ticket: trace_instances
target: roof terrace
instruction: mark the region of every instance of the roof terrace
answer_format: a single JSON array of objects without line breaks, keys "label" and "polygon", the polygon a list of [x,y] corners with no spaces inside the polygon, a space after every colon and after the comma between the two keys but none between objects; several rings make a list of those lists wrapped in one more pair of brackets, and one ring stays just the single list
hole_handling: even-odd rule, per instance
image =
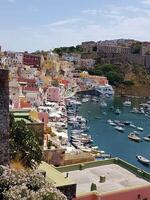
[{"label": "roof terrace", "polygon": [[109,160],[92,162],[75,165],[66,166],[57,168],[59,171],[63,172],[65,177],[66,171],[68,174],[68,178],[72,180],[73,182],[77,183],[77,196],[80,195],[90,192],[92,183],[96,184],[97,188],[97,192],[100,194],[104,194],[109,192],[113,192],[127,190],[140,187],[149,186],[150,186],[150,174],[149,174],[122,160],[117,158],[113,159]]}]

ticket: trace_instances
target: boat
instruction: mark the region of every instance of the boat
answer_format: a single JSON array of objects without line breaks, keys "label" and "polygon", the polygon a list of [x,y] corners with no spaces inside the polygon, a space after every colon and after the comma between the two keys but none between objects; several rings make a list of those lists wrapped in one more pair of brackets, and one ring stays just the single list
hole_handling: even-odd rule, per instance
[{"label": "boat", "polygon": [[110,119],[108,119],[107,122],[109,123],[114,122]]},{"label": "boat", "polygon": [[114,90],[111,85],[107,84],[103,85],[100,85],[96,87],[95,88],[96,91],[100,93],[99,94],[103,95],[107,95],[112,96],[114,95]]},{"label": "boat", "polygon": [[100,106],[103,107],[107,107],[107,103],[103,101],[103,102],[100,103]]},{"label": "boat", "polygon": [[120,126],[115,126],[115,129],[121,132],[124,132],[124,128]]},{"label": "boat", "polygon": [[112,126],[116,126],[116,123],[112,122],[108,123]]},{"label": "boat", "polygon": [[123,102],[123,105],[126,106],[131,106],[131,101],[129,101],[129,98],[127,101]]},{"label": "boat", "polygon": [[139,161],[144,164],[149,165],[150,164],[150,160],[140,155],[137,155],[136,157],[138,160]]},{"label": "boat", "polygon": [[116,109],[115,114],[118,115],[121,113],[120,109]]},{"label": "boat", "polygon": [[131,123],[130,123],[130,127],[135,128],[137,127],[133,124]]},{"label": "boat", "polygon": [[82,103],[85,103],[89,101],[89,98],[83,98],[82,101]]},{"label": "boat", "polygon": [[150,135],[149,135],[145,137],[142,138],[146,141],[150,141]]},{"label": "boat", "polygon": [[131,132],[128,136],[128,138],[134,141],[139,142],[141,141],[141,138],[137,135],[140,135],[135,132]]},{"label": "boat", "polygon": [[145,130],[141,127],[137,127],[137,130],[141,131]]},{"label": "boat", "polygon": [[129,121],[124,121],[125,126],[126,125],[130,125],[132,123]]}]

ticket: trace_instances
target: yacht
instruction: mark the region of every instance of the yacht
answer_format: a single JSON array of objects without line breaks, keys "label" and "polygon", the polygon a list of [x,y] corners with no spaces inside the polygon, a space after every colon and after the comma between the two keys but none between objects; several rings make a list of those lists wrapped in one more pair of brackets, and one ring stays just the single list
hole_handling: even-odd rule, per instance
[{"label": "yacht", "polygon": [[130,139],[134,141],[139,142],[141,141],[141,138],[138,136],[140,135],[135,132],[133,132],[129,134],[128,137]]},{"label": "yacht", "polygon": [[139,161],[144,164],[149,165],[150,164],[150,160],[140,155],[137,155],[136,157],[138,160]]}]

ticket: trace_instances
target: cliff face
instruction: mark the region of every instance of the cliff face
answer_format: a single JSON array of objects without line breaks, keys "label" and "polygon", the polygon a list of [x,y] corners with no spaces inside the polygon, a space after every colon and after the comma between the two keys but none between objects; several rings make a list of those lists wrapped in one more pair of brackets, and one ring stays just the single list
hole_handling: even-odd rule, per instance
[{"label": "cliff face", "polygon": [[130,65],[126,68],[124,68],[124,78],[125,80],[129,80],[133,82],[133,85],[129,85],[121,84],[116,87],[116,94],[125,95],[146,96],[144,97],[150,96],[150,74],[144,68],[144,67]]}]

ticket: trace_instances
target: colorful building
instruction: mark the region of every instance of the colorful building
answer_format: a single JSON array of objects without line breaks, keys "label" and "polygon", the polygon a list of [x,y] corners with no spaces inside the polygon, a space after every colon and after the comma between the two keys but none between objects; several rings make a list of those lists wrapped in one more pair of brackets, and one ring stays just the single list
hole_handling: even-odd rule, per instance
[{"label": "colorful building", "polygon": [[49,101],[56,102],[60,102],[62,100],[61,89],[58,87],[49,87],[47,91],[47,100]]},{"label": "colorful building", "polygon": [[41,56],[36,55],[27,53],[24,53],[23,56],[23,64],[26,65],[37,67],[40,67],[41,61]]}]

